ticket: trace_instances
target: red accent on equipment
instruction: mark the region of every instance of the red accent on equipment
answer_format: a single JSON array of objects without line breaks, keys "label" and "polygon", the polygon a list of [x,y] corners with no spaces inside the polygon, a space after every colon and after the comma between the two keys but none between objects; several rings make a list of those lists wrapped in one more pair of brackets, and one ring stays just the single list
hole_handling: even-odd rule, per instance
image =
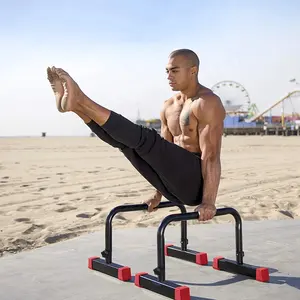
[{"label": "red accent on equipment", "polygon": [[94,256],[96,257],[90,257],[88,260],[88,268],[90,269],[94,269],[92,267],[92,263],[94,259],[98,259],[100,257]]},{"label": "red accent on equipment", "polygon": [[216,257],[213,259],[213,268],[217,270],[221,270],[219,268],[219,261],[220,259],[224,259],[224,257],[220,256]]},{"label": "red accent on equipment", "polygon": [[168,256],[168,247],[174,246],[172,244],[168,244],[166,245],[165,246],[164,250],[165,256]]},{"label": "red accent on equipment", "polygon": [[190,300],[190,290],[189,288],[185,286],[183,286],[175,288],[175,300]]},{"label": "red accent on equipment", "polygon": [[118,279],[122,281],[127,281],[131,280],[131,269],[129,267],[125,266],[126,267],[122,267],[118,269]]},{"label": "red accent on equipment", "polygon": [[136,286],[141,287],[140,284],[140,276],[149,274],[145,272],[141,272],[136,274],[135,273],[135,278],[134,282]]},{"label": "red accent on equipment", "polygon": [[196,264],[203,265],[207,265],[208,263],[208,258],[207,253],[201,252],[202,253],[197,253],[196,256]]},{"label": "red accent on equipment", "polygon": [[268,268],[260,268],[256,269],[256,280],[258,281],[265,282],[269,281],[269,272]]}]

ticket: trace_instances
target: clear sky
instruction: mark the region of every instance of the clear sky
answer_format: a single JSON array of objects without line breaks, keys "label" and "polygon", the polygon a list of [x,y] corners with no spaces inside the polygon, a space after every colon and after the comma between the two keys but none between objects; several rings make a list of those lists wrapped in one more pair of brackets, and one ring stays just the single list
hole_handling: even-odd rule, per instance
[{"label": "clear sky", "polygon": [[294,0],[213,1],[195,0],[142,0],[54,1],[11,0],[1,2],[0,17],[0,85],[0,136],[40,135],[44,130],[49,135],[89,135],[89,129],[72,113],[62,114],[57,112],[53,95],[47,81],[46,68],[53,65],[66,69],[90,98],[99,103],[135,121],[139,107],[141,118],[151,118],[158,117],[163,101],[173,95],[166,78],[165,67],[170,51],[179,48],[189,48],[197,52],[201,60],[199,79],[202,84],[212,87],[216,82],[224,80],[234,80],[244,85],[249,93],[251,101],[257,104],[260,111],[297,87],[288,81],[293,77],[300,81],[300,1]]}]

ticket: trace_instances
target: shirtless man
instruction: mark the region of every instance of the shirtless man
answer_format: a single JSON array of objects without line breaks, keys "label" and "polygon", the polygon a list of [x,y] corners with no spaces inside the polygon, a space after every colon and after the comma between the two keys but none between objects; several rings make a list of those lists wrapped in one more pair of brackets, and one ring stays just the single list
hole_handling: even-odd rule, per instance
[{"label": "shirtless man", "polygon": [[112,146],[119,149],[144,178],[156,188],[154,195],[147,202],[149,211],[153,211],[164,195],[170,201],[191,206],[198,206],[194,210],[199,212],[199,221],[205,221],[213,218],[216,212],[215,204],[220,180],[221,169],[220,156],[225,110],[219,98],[209,89],[201,85],[198,81],[199,59],[193,51],[186,49],[181,49],[171,53],[166,68],[171,89],[179,92],[165,102],[161,114],[162,129],[160,137],[155,130],[134,124],[122,116],[94,102],[82,91],[78,85],[66,71],[53,67],[47,69],[48,78],[55,95],[58,111],[63,112],[74,112],[83,120],[98,137]]},{"label": "shirtless man", "polygon": [[[167,140],[189,151],[200,155],[202,162],[203,192],[201,205],[196,208],[203,216],[204,221],[211,218],[215,215],[215,205],[221,172],[220,154],[223,131],[223,123],[225,116],[225,110],[218,96],[214,94],[211,90],[198,83],[199,60],[198,56],[192,51],[188,49],[179,49],[170,54],[168,63],[166,69],[168,76],[169,84],[173,91],[180,91],[165,102],[161,113],[162,129],[162,136]],[[158,190],[152,199],[155,205],[157,205],[162,197]]]}]

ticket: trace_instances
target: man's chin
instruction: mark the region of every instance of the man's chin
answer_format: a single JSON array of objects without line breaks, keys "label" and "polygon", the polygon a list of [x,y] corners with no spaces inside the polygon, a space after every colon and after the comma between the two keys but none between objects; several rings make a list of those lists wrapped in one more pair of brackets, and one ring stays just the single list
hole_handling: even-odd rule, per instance
[{"label": "man's chin", "polygon": [[178,87],[172,86],[171,85],[171,90],[174,91],[179,91]]}]

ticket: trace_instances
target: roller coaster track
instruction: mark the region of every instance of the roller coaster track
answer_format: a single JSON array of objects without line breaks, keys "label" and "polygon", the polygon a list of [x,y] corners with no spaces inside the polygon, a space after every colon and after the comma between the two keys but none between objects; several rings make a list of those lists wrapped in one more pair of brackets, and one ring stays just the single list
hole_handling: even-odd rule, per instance
[{"label": "roller coaster track", "polygon": [[296,90],[292,92],[291,92],[287,95],[278,101],[276,102],[271,106],[266,109],[262,112],[257,114],[251,118],[250,118],[244,121],[251,123],[249,122],[251,122],[255,121],[261,117],[266,113],[276,106],[281,103],[285,100],[292,96],[299,96],[300,98],[300,90]]}]

